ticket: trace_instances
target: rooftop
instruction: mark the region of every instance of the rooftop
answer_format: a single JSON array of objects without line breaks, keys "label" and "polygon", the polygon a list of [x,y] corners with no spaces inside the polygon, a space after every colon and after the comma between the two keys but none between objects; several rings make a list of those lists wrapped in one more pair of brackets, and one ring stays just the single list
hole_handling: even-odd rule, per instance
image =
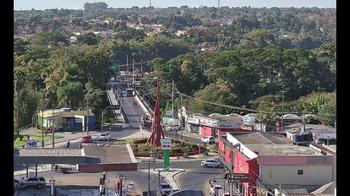
[{"label": "rooftop", "polygon": [[241,132],[237,133],[231,133],[235,138],[244,144],[291,144],[293,143],[284,136],[284,135],[276,133],[258,132]]},{"label": "rooftop", "polygon": [[[307,124],[305,124],[305,131],[310,131],[314,133],[336,133],[336,128],[323,125]],[[302,123],[295,123],[290,125],[284,126],[284,130],[290,132],[296,132],[301,131],[301,129]]]},{"label": "rooftop", "polygon": [[107,147],[99,146],[85,146],[85,155],[88,157],[92,157],[100,159],[101,163],[130,163],[134,162],[132,156],[133,158],[133,153],[131,156],[132,150],[131,153],[128,149],[127,145],[114,145],[112,146]]},{"label": "rooftop", "polygon": [[279,155],[279,156],[283,155],[292,156],[296,156],[315,155],[319,155],[317,151],[312,148],[303,146],[292,145],[288,144],[272,144],[268,145],[264,144],[247,144],[246,146],[250,149],[258,154],[258,155],[263,156],[274,156]]}]

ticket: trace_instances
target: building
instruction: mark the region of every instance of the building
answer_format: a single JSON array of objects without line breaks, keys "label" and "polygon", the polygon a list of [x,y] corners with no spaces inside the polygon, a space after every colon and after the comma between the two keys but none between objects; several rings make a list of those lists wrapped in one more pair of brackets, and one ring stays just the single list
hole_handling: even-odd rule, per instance
[{"label": "building", "polygon": [[284,127],[284,131],[286,132],[290,139],[300,136],[306,133],[310,133],[311,135],[310,141],[314,141],[317,143],[322,143],[330,145],[336,144],[336,128],[323,125],[307,124],[297,123],[293,123],[295,124],[288,125]]},{"label": "building", "polygon": [[248,181],[238,181],[233,186],[245,196],[257,195],[257,189],[272,191],[278,186],[282,186],[286,187],[291,186],[298,185],[307,187],[308,191],[316,190],[319,187],[335,179],[335,156],[324,155],[317,150],[311,147],[293,145],[293,142],[289,140],[281,133],[251,132],[238,132],[234,133],[227,133],[219,138],[218,150],[220,158],[231,173],[236,173],[245,174],[250,177]]},{"label": "building", "polygon": [[202,137],[208,136],[212,136],[219,137],[220,134],[233,131],[240,131],[240,127],[241,121],[240,117],[238,117],[234,115],[223,115],[215,113],[208,116],[200,115],[196,115],[188,116],[187,119],[187,123],[186,130],[190,132],[194,132],[199,133]]},{"label": "building", "polygon": [[93,130],[94,128],[94,115],[91,110],[87,111],[88,110],[83,110],[75,111],[69,108],[63,108],[59,109],[52,109],[41,112],[38,113],[38,118],[37,123],[40,128],[48,129],[53,126],[55,126],[56,130],[82,130],[84,131],[87,124],[88,122],[88,126],[89,130]]}]

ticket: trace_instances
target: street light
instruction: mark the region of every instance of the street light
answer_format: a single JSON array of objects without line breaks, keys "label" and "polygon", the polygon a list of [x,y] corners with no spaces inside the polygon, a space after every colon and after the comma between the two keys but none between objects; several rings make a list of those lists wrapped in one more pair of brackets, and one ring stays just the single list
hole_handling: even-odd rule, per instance
[{"label": "street light", "polygon": [[284,124],[283,126],[283,121],[284,117],[283,119],[284,111],[283,112],[284,108],[284,93],[287,92],[283,90],[281,91],[282,95],[282,109],[281,113],[282,111],[281,120],[281,130],[283,133],[284,130],[283,128]]},{"label": "street light", "polygon": [[117,109],[118,109],[118,107],[114,105],[109,105],[111,106],[108,106],[103,110],[102,115],[101,127],[101,131],[103,132],[104,120],[104,113],[108,108]]}]

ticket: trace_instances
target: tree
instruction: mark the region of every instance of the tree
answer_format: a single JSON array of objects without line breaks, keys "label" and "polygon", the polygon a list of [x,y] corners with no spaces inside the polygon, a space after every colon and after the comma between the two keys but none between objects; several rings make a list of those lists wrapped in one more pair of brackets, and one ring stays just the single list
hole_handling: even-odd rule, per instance
[{"label": "tree", "polygon": [[77,37],[77,42],[81,44],[93,45],[97,45],[98,43],[98,36],[93,33],[89,32],[91,33],[87,33],[83,35]]},{"label": "tree", "polygon": [[[223,80],[219,80],[219,81],[210,84],[205,87],[194,94],[197,99],[213,102],[219,104],[223,104],[227,105],[236,106],[237,104],[237,96],[238,95],[234,94],[234,89],[232,85],[228,82]],[[221,113],[228,113],[233,110],[231,110],[227,108],[213,105],[195,100],[191,101],[190,104],[191,106],[188,107],[192,107],[196,110],[201,111],[207,114],[210,113],[216,112]]]},{"label": "tree", "polygon": [[78,108],[82,102],[83,98],[83,95],[82,90],[83,92],[83,87],[82,83],[78,82],[71,82],[73,83],[69,83],[63,86],[58,88],[57,93],[59,103],[62,107],[66,107],[67,106],[73,108]]}]

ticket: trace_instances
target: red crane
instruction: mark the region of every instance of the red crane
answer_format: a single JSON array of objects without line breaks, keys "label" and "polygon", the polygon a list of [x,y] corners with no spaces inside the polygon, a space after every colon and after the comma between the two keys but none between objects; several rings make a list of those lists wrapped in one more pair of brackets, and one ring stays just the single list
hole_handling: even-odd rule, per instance
[{"label": "red crane", "polygon": [[160,121],[160,89],[159,78],[157,78],[157,97],[154,109],[154,113],[152,121],[151,132],[152,130],[151,135],[149,139],[149,143],[152,145],[159,146],[161,145],[160,140],[162,138],[164,138],[164,133],[161,126]]}]

